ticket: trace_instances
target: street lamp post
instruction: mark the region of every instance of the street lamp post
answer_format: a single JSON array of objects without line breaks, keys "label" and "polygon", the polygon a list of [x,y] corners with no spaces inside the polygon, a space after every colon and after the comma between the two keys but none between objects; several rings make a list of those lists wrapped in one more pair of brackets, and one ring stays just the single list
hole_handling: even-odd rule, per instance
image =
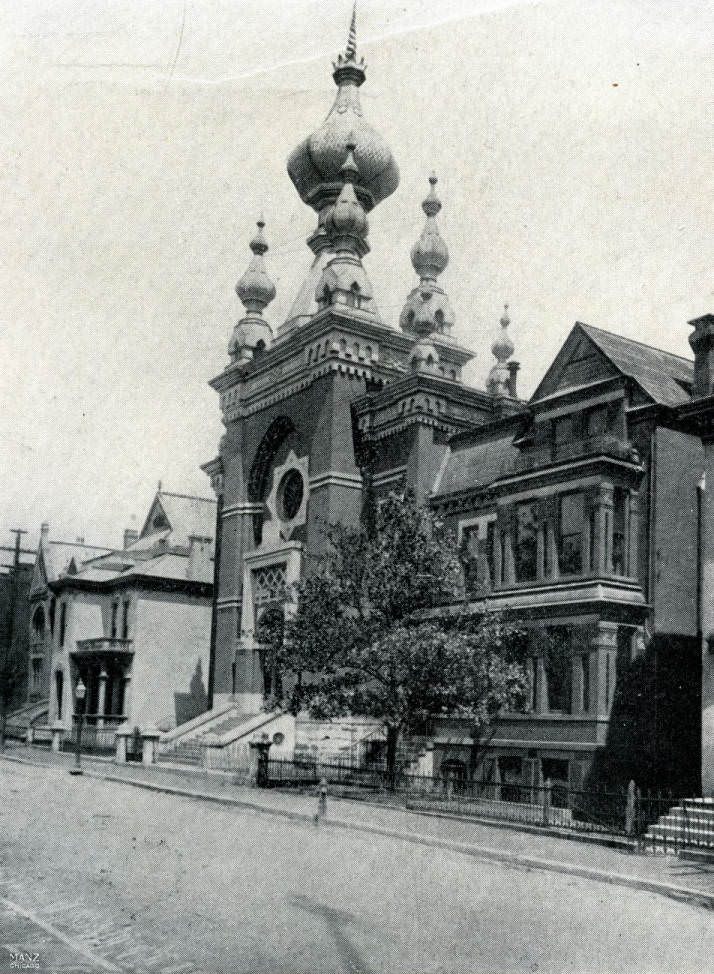
[{"label": "street lamp post", "polygon": [[76,685],[75,691],[75,695],[77,710],[77,725],[75,755],[75,762],[74,767],[70,770],[70,774],[77,775],[82,775],[81,760],[81,738],[84,714],[84,705],[86,693],[86,688],[80,676]]}]

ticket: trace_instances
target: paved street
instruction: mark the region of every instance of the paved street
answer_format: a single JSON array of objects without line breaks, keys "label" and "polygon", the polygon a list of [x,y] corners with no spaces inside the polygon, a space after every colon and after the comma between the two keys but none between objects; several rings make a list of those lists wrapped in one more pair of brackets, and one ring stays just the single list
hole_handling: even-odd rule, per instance
[{"label": "paved street", "polygon": [[340,974],[344,972],[594,972],[598,974],[675,971],[681,974],[709,972],[714,951],[712,912],[650,894],[553,874],[507,868],[443,850],[428,849],[394,839],[321,828],[238,809],[228,809],[88,778],[71,778],[64,770],[0,763],[0,974],[11,971],[11,950],[39,955],[40,972],[126,971],[159,974],[243,974]]}]

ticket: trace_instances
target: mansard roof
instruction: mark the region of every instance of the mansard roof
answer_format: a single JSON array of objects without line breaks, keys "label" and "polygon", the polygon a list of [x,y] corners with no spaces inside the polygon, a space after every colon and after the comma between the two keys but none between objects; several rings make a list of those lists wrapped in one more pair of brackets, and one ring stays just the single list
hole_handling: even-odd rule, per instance
[{"label": "mansard roof", "polygon": [[[537,403],[558,392],[562,392],[575,387],[572,374],[568,379],[567,373],[584,341],[589,343],[593,352],[601,354],[613,375],[620,374],[632,379],[654,403],[666,406],[676,406],[690,401],[693,382],[693,361],[677,355],[581,322],[577,322],[531,399],[531,404]],[[580,385],[603,378],[602,369],[591,363],[581,377]]]}]

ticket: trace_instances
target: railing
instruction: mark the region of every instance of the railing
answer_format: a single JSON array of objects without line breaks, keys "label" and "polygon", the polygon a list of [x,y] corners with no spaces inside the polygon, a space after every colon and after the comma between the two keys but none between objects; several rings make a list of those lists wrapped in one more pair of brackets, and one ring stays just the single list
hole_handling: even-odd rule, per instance
[{"label": "railing", "polygon": [[503,475],[526,472],[555,463],[579,459],[595,455],[603,455],[639,464],[639,457],[636,450],[628,442],[609,436],[598,436],[542,447],[525,447],[521,454],[505,461],[501,473]]},{"label": "railing", "polygon": [[[115,753],[115,728],[100,728],[96,726],[86,724],[82,727],[81,736],[81,752],[105,754]],[[77,742],[78,727],[76,721],[74,726],[63,738],[61,748],[65,751],[72,751],[76,749]]]},{"label": "railing", "polygon": [[566,783],[555,781],[533,786],[507,782],[497,783],[484,780],[466,780],[398,773],[390,774],[383,768],[358,769],[348,764],[304,760],[292,761],[274,759],[267,762],[267,784],[271,787],[315,787],[324,778],[332,791],[350,798],[378,798],[381,802],[404,804],[408,808],[483,818],[501,819],[528,825],[635,838],[641,835],[677,802],[673,797],[637,794],[634,804],[627,791],[571,789]]},{"label": "railing", "polygon": [[75,654],[116,653],[125,655],[133,653],[133,640],[114,637],[97,637],[77,641]]}]

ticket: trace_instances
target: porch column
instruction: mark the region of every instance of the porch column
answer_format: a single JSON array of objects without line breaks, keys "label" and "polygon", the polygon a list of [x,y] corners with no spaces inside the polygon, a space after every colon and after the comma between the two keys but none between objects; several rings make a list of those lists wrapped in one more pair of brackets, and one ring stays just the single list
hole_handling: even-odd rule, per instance
[{"label": "porch column", "polygon": [[639,497],[638,492],[634,490],[630,490],[629,495],[627,526],[628,535],[627,544],[627,560],[626,573],[629,578],[637,578],[639,573]]},{"label": "porch column", "polygon": [[583,713],[583,688],[584,684],[583,665],[583,656],[576,652],[572,658],[571,702],[571,714],[579,714]]},{"label": "porch column", "polygon": [[616,677],[617,634],[618,627],[616,623],[598,621],[591,643],[592,648],[596,663],[595,667],[596,679],[591,685],[591,692],[594,704],[593,711],[599,716],[609,716],[611,705],[613,700]]},{"label": "porch column", "polygon": [[99,675],[99,682],[97,708],[97,717],[96,726],[99,728],[104,727],[104,721],[106,701],[106,692],[108,675],[104,663],[102,663]]},{"label": "porch column", "polygon": [[123,714],[128,722],[130,716],[131,696],[131,674],[125,674],[122,678],[124,684],[123,693]]},{"label": "porch column", "polygon": [[510,525],[504,533],[504,550],[503,554],[505,570],[504,571],[504,580],[506,584],[513,584],[515,581],[515,571],[513,547],[513,531]]},{"label": "porch column", "polygon": [[596,562],[599,574],[612,574],[613,568],[612,556],[613,552],[613,487],[609,484],[601,484],[598,493],[596,502],[597,546],[597,557]]},{"label": "porch column", "polygon": [[548,698],[547,675],[544,656],[540,655],[537,659],[536,665],[537,669],[537,675],[536,684],[537,692],[536,709],[538,713],[547,713],[549,709],[548,702]]}]

